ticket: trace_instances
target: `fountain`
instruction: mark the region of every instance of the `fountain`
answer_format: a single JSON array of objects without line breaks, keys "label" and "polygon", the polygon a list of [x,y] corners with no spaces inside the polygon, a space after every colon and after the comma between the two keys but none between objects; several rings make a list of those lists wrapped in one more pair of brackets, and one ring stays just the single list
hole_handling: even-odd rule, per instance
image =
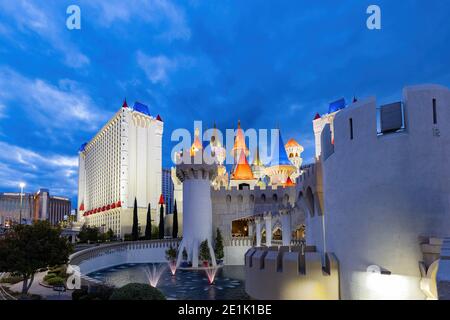
[{"label": "fountain", "polygon": [[218,268],[213,266],[214,267],[211,267],[205,268],[205,271],[208,278],[209,284],[212,285],[215,279],[215,278]]},{"label": "fountain", "polygon": [[167,265],[163,264],[152,264],[151,267],[147,264],[144,268],[144,270],[149,282],[152,287],[156,287],[158,283],[160,278],[164,271]]},{"label": "fountain", "polygon": [[174,276],[176,272],[177,267],[176,264],[176,260],[172,260],[168,262],[168,265],[172,275]]}]

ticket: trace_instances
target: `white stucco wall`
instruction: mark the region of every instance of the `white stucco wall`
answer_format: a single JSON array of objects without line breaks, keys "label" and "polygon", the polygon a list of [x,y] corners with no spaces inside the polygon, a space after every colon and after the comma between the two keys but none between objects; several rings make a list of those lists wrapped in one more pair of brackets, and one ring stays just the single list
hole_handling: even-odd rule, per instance
[{"label": "white stucco wall", "polygon": [[[419,288],[420,273],[418,263],[422,258],[418,236],[444,237],[450,233],[450,171],[449,167],[450,151],[450,92],[447,88],[429,85],[405,88],[403,101],[405,109],[406,128],[404,132],[377,136],[376,99],[372,98],[358,102],[337,113],[334,122],[334,152],[323,164],[324,173],[323,178],[327,251],[336,253],[340,266],[341,299],[423,299],[424,295]],[[375,280],[365,269],[373,263],[390,271],[392,275],[381,275]],[[437,99],[438,125],[433,125],[432,98]],[[349,139],[349,118],[353,118],[354,140]],[[440,137],[433,134],[435,128],[439,129]]]}]

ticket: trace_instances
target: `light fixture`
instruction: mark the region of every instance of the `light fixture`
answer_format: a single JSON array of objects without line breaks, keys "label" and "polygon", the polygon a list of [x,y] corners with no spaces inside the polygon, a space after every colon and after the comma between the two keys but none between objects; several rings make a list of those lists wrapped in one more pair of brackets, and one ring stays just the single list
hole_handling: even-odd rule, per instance
[{"label": "light fixture", "polygon": [[19,185],[21,189],[22,187],[22,189],[27,185],[23,182],[20,182]]},{"label": "light fixture", "polygon": [[380,266],[376,265],[369,265],[366,270],[368,273],[372,273],[386,275],[390,275],[391,273],[391,272],[385,269],[382,269]]}]

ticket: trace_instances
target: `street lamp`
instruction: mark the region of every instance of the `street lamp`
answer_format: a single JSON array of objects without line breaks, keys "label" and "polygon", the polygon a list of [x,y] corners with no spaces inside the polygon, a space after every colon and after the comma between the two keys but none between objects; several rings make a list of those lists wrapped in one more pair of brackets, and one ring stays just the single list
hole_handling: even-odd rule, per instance
[{"label": "street lamp", "polygon": [[20,196],[20,207],[19,224],[22,224],[22,206],[23,200],[22,202],[23,194],[24,187],[27,185],[23,182],[22,181],[19,185],[20,189],[21,189]]}]

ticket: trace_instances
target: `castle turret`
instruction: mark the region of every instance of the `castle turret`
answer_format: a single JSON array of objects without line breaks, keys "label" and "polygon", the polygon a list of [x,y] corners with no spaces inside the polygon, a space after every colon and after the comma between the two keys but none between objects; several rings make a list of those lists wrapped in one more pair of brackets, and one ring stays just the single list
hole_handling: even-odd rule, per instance
[{"label": "castle turret", "polygon": [[278,130],[278,140],[273,143],[272,152],[272,158],[268,166],[266,167],[265,172],[270,178],[270,185],[284,185],[287,181],[290,176],[296,171],[296,167],[292,164],[288,157],[286,153],[285,146],[282,139],[280,130]]},{"label": "castle turret", "polygon": [[211,181],[214,180],[217,174],[217,166],[214,164],[194,164],[193,157],[191,163],[183,163],[176,166],[176,174],[178,178],[183,184],[183,239],[180,245],[177,262],[177,267],[181,262],[183,249],[187,250],[188,258],[192,263],[192,267],[198,267],[199,247],[204,240],[208,240],[211,258],[213,265],[216,265],[215,255],[212,246],[212,241],[213,237],[212,224]]},{"label": "castle turret", "polygon": [[297,169],[291,176],[291,179],[294,181],[301,174],[300,169],[302,162],[301,154],[304,150],[304,149],[296,140],[292,139],[291,139],[286,143],[285,147],[288,157],[291,162]]}]

